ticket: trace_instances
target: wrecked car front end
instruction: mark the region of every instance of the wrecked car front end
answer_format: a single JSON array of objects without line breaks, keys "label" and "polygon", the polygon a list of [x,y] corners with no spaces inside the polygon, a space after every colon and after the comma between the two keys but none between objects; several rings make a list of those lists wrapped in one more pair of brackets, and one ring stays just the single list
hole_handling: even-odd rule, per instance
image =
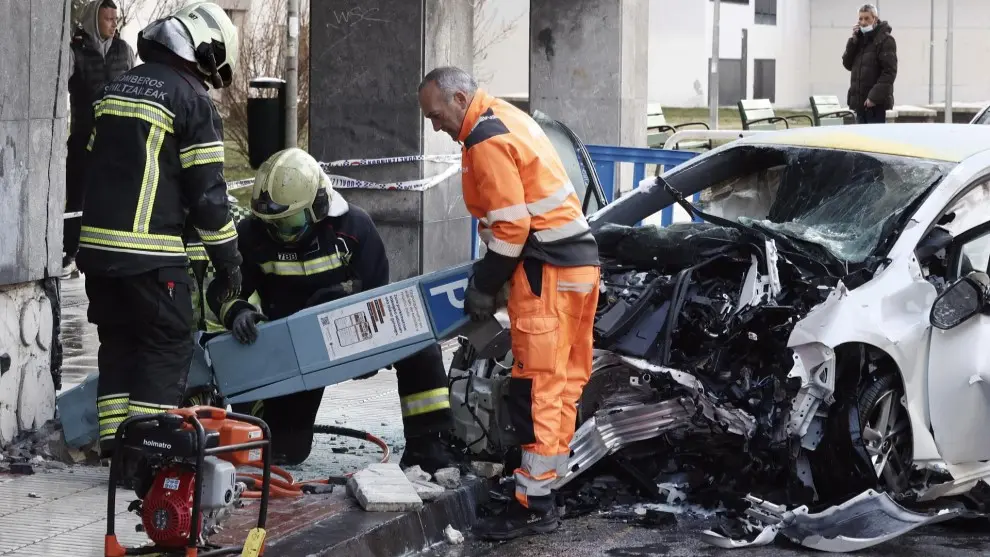
[{"label": "wrecked car front end", "polygon": [[[912,512],[898,503],[911,504],[940,473],[915,468],[915,436],[924,439],[924,413],[910,407],[897,362],[924,355],[922,348],[906,346],[929,329],[910,308],[929,307],[937,286],[912,279],[905,267],[919,262],[890,260],[889,251],[917,209],[954,164],[916,157],[777,145],[742,145],[713,151],[650,183],[591,217],[602,260],[602,281],[594,331],[596,353],[591,377],[579,404],[578,424],[566,473],[558,477],[555,488],[574,490],[595,476],[595,469],[609,459],[638,490],[656,499],[682,488],[695,503],[727,509],[736,526],[707,532],[704,539],[723,548],[769,543],[778,532],[811,548],[848,552],[873,545],[922,525],[949,518],[955,514]],[[465,339],[451,370],[452,407],[458,420],[458,436],[480,458],[504,458],[515,442],[501,399],[512,365],[506,330],[482,358]],[[664,227],[633,225],[677,201],[695,220]],[[870,512],[878,517],[874,533],[842,531]],[[693,207],[683,199],[701,191],[702,201]],[[903,314],[891,318],[891,306]]]}]

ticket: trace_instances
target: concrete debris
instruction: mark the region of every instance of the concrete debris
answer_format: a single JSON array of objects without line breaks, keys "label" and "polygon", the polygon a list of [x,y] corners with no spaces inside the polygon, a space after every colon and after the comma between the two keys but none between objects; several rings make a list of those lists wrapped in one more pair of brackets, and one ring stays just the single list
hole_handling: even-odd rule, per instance
[{"label": "concrete debris", "polygon": [[417,493],[415,488],[397,464],[391,463],[380,463],[370,465],[352,476],[347,483],[348,492],[356,499],[364,510],[375,512],[393,512],[416,511],[422,508],[424,502]]},{"label": "concrete debris", "polygon": [[34,468],[30,464],[24,463],[11,463],[9,467],[9,471],[11,474],[34,475]]},{"label": "concrete debris", "polygon": [[407,468],[404,473],[408,479],[412,482],[420,481],[429,482],[433,476],[419,467],[421,466],[417,465]]},{"label": "concrete debris", "polygon": [[412,484],[417,493],[423,501],[431,501],[441,496],[446,491],[443,487],[432,482],[420,480],[413,480]]},{"label": "concrete debris", "polygon": [[463,534],[459,531],[453,528],[452,525],[448,525],[444,530],[444,534],[447,542],[453,545],[459,545],[463,543],[465,539]]},{"label": "concrete debris", "polygon": [[328,494],[333,492],[335,486],[331,484],[307,484],[306,488],[303,492],[310,494]]},{"label": "concrete debris", "polygon": [[479,477],[490,478],[501,476],[504,470],[504,465],[500,463],[480,461],[475,461],[470,463],[472,469]]},{"label": "concrete debris", "polygon": [[331,449],[333,453],[338,454],[347,453],[349,448],[345,447],[333,447]]},{"label": "concrete debris", "polygon": [[457,468],[442,468],[444,469],[437,470],[434,476],[437,483],[447,489],[456,489],[460,484],[460,470]]},{"label": "concrete debris", "polygon": [[40,497],[37,493],[31,492],[29,492],[28,495],[29,498],[40,498]]},{"label": "concrete debris", "polygon": [[[88,462],[93,459],[94,455],[91,453],[74,449],[69,449],[68,453],[72,463],[77,464],[84,463]],[[98,454],[96,456],[98,459]]]},{"label": "concrete debris", "polygon": [[3,460],[18,462],[31,461],[35,463],[42,463],[52,461],[63,463],[73,463],[74,461],[64,440],[61,424],[54,420],[50,420],[34,431],[25,431],[18,435],[3,451]]}]

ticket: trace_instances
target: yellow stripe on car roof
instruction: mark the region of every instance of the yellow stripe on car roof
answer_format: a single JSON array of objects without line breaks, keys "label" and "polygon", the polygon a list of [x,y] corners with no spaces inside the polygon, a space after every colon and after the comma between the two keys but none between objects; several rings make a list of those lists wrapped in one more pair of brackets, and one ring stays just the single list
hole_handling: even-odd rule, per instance
[{"label": "yellow stripe on car roof", "polygon": [[822,148],[930,159],[958,163],[965,157],[963,153],[953,152],[949,149],[938,149],[927,146],[880,138],[866,134],[837,131],[823,132],[816,130],[809,133],[802,130],[782,133],[755,134],[746,138],[749,143],[782,145],[799,147]]}]

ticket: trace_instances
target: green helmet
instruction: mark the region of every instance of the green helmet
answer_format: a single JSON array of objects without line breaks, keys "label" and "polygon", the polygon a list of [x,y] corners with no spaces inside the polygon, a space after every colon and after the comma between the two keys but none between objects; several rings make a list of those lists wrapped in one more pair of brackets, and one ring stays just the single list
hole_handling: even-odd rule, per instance
[{"label": "green helmet", "polygon": [[230,86],[237,65],[239,50],[237,30],[223,9],[211,2],[197,1],[185,5],[170,16],[153,22],[139,33],[139,52],[142,40],[154,41],[164,46],[182,59],[196,64],[199,72],[210,78],[213,86],[217,88]]},{"label": "green helmet", "polygon": [[330,180],[316,160],[302,149],[290,148],[276,153],[263,163],[259,169],[252,188],[251,209],[254,215],[269,225],[269,230],[276,239],[287,242],[298,242],[303,240],[313,224],[329,216],[340,216],[348,210],[347,202],[332,188]]}]

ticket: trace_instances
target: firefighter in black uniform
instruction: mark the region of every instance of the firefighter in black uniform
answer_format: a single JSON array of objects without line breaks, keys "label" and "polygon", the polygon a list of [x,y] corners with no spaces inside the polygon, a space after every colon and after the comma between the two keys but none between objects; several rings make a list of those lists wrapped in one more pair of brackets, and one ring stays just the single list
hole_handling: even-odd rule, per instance
[{"label": "firefighter in black uniform", "polygon": [[114,433],[126,416],[155,413],[180,405],[192,355],[192,312],[186,254],[182,236],[187,219],[198,232],[215,267],[226,296],[235,296],[240,284],[240,258],[223,176],[223,135],[221,119],[208,93],[207,78],[215,88],[230,85],[237,57],[237,31],[221,8],[209,2],[197,2],[147,26],[138,37],[138,52],[145,63],[121,75],[107,86],[95,109],[95,128],[88,145],[91,155],[77,264],[86,277],[89,321],[96,325],[100,339],[98,397],[100,447],[105,457],[112,455]]},{"label": "firefighter in black uniform", "polygon": [[[69,53],[70,57],[68,89],[70,95],[71,121],[70,133],[67,143],[66,168],[66,213],[81,212],[83,206],[86,166],[86,147],[93,128],[94,118],[93,105],[102,95],[103,88],[111,81],[134,66],[134,51],[120,36],[117,27],[118,9],[113,0],[93,0],[86,5],[81,16],[80,26],[71,38]],[[64,220],[64,255],[62,265],[66,273],[71,271],[71,265],[77,253],[81,219],[74,217]]]},{"label": "firefighter in black uniform", "polygon": [[[221,305],[216,281],[208,287],[207,297],[215,314],[240,343],[252,343],[257,337],[257,321],[283,318],[310,306],[332,301],[356,292],[373,289],[388,284],[389,268],[383,243],[369,215],[359,207],[350,205],[331,187],[330,180],[313,157],[301,149],[291,148],[274,154],[259,169],[252,191],[251,214],[239,222],[237,228],[241,245],[243,285],[238,299]],[[439,344],[434,345],[395,364],[407,447],[399,464],[404,467],[416,465],[431,473],[457,459],[443,438],[452,426],[446,375]],[[272,429],[273,453],[280,463],[297,464],[308,458],[313,438],[313,427],[324,390],[320,388],[246,404],[234,410],[261,416]],[[260,296],[260,311],[246,300],[255,292]]]}]

